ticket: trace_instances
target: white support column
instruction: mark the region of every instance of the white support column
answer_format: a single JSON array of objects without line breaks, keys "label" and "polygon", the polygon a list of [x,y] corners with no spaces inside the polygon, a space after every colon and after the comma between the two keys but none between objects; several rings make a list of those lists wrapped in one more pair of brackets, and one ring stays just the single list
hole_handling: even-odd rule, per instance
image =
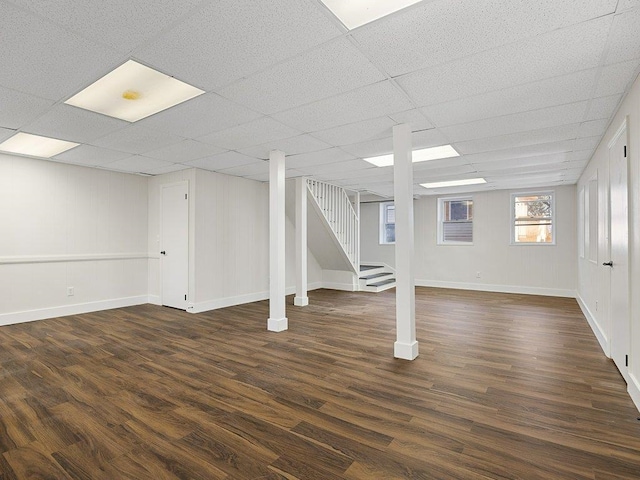
[{"label": "white support column", "polygon": [[288,321],[286,317],[285,284],[285,156],[283,152],[275,150],[270,152],[269,161],[269,191],[270,199],[269,203],[270,213],[269,223],[270,227],[270,315],[268,319],[268,330],[278,332],[288,330]]},{"label": "white support column", "polygon": [[296,230],[296,295],[294,299],[294,305],[299,306],[306,306],[310,303],[307,294],[307,285],[308,281],[307,274],[307,193],[306,178],[299,176],[296,180],[296,222],[295,226]]},{"label": "white support column", "polygon": [[396,323],[397,339],[394,345],[394,357],[413,361],[418,355],[418,343],[416,339],[415,308],[414,249],[413,181],[412,150],[411,130],[408,124],[393,126],[394,160],[394,189],[395,223],[396,296]]}]

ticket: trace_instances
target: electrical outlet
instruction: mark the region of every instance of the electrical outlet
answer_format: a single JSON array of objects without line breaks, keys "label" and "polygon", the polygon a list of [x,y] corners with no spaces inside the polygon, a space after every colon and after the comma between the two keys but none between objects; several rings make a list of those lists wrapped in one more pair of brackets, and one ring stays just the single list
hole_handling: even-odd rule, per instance
[{"label": "electrical outlet", "polygon": [[74,296],[74,287],[67,287],[67,296]]},{"label": "electrical outlet", "polygon": [[481,272],[479,271],[477,272],[476,273],[476,278],[479,278],[477,279],[481,278]]}]

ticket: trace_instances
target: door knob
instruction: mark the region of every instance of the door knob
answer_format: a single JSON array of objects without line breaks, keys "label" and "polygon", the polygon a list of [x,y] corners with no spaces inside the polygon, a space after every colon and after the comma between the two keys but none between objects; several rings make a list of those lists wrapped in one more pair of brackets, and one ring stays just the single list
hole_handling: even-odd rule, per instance
[{"label": "door knob", "polygon": [[613,266],[613,262],[611,261],[607,262],[605,262],[604,261],[603,266],[607,266],[611,267]]},{"label": "door knob", "polygon": [[161,251],[160,254],[165,255],[166,255],[166,251]]}]

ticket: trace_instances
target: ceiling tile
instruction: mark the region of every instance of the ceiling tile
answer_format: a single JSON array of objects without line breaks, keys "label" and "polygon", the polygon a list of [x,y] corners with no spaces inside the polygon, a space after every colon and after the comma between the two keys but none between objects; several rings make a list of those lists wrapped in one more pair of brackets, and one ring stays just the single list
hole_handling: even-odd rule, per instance
[{"label": "ceiling tile", "polygon": [[607,64],[622,62],[622,61],[640,58],[640,35],[638,32],[638,26],[640,23],[640,9],[633,9],[617,15],[615,17],[612,29],[608,52],[606,59]]},{"label": "ceiling tile", "polygon": [[313,133],[314,136],[329,143],[334,146],[339,146],[362,142],[373,139],[389,136],[395,123],[393,119],[387,116],[376,118],[339,126],[324,130],[318,131]]},{"label": "ceiling tile", "polygon": [[98,78],[122,61],[121,55],[110,49],[82,38],[35,15],[19,9],[6,2],[0,2],[0,66],[0,85],[9,88],[56,101],[64,99]]},{"label": "ceiling tile", "polygon": [[368,168],[367,163],[360,159],[348,160],[326,164],[312,165],[301,168],[306,174],[312,175],[330,172],[331,173],[335,172],[337,173],[351,171],[362,171]]},{"label": "ceiling tile", "polygon": [[138,122],[140,125],[179,135],[186,138],[195,138],[241,124],[259,118],[261,115],[218,95],[210,93],[200,96]]},{"label": "ceiling tile", "polygon": [[286,110],[355,89],[362,86],[384,80],[384,75],[361,53],[353,46],[349,39],[345,37],[321,46],[233,84],[218,92],[222,95],[255,110],[268,114]]},{"label": "ceiling tile", "polygon": [[298,54],[341,34],[340,28],[312,2],[293,0],[281,0],[277,2],[263,2],[251,0],[219,0],[215,2],[206,2],[200,11],[165,33],[160,38],[135,52],[135,56],[167,72],[179,73],[183,80],[206,90],[212,90]]},{"label": "ceiling tile", "polygon": [[[393,137],[389,137],[343,146],[342,149],[358,157],[362,158],[388,154],[393,151]],[[416,149],[444,145],[449,143],[447,138],[441,132],[435,129],[414,132],[412,135],[412,148]]]},{"label": "ceiling tile", "polygon": [[79,146],[55,156],[55,160],[60,162],[76,164],[88,166],[100,166],[115,162],[115,161],[130,157],[129,153],[123,152],[87,145],[79,145]]},{"label": "ceiling tile", "polygon": [[607,96],[615,94],[619,94],[625,92],[627,87],[636,77],[640,63],[636,60],[633,60],[607,66],[602,69],[594,96],[596,97]]},{"label": "ceiling tile", "polygon": [[257,160],[253,163],[247,164],[224,169],[219,170],[220,173],[237,176],[248,176],[265,174],[269,175],[269,161]]},{"label": "ceiling tile", "polygon": [[5,140],[12,136],[16,133],[15,130],[0,127],[0,142]]},{"label": "ceiling tile", "polygon": [[245,149],[254,146],[277,140],[293,137],[301,133],[300,131],[287,126],[269,117],[263,117],[256,120],[204,136],[198,138],[198,140],[231,150]]},{"label": "ceiling tile", "polygon": [[188,162],[186,162],[186,165],[212,171],[216,171],[227,168],[255,163],[259,160],[233,151],[229,151],[224,153]]},{"label": "ceiling tile", "polygon": [[95,145],[135,154],[142,154],[162,147],[181,142],[183,138],[178,136],[160,132],[143,127],[138,124],[134,124],[99,139],[92,143]]},{"label": "ceiling tile", "polygon": [[411,128],[412,132],[431,129],[435,127],[424,115],[419,109],[413,109],[389,115],[389,116],[396,124],[409,124]]},{"label": "ceiling tile", "polygon": [[611,118],[620,100],[622,95],[615,95],[611,96],[603,97],[592,99],[584,120],[591,120]]},{"label": "ceiling tile", "polygon": [[612,20],[609,16],[553,32],[521,42],[517,42],[497,49],[487,51],[446,64],[413,73],[396,79],[418,106],[425,106],[450,101],[492,91],[563,75],[590,68],[597,67],[605,47]]},{"label": "ceiling tile", "polygon": [[465,155],[464,157],[470,164],[477,164],[478,162],[493,161],[516,158],[538,156],[563,153],[572,151],[574,146],[574,140],[565,140],[546,144],[527,145],[523,147],[507,148],[508,149],[480,153],[471,155]]},{"label": "ceiling tile", "polygon": [[385,81],[363,87],[353,91],[307,105],[273,115],[274,118],[286,124],[294,126],[308,132],[327,129],[333,127],[400,112],[410,109],[412,106],[409,100],[389,81]]},{"label": "ceiling tile", "polygon": [[257,146],[238,150],[239,152],[252,157],[260,158],[265,160],[269,158],[269,152],[273,150],[279,150],[285,153],[285,155],[293,155],[318,151],[326,149],[332,146],[308,134],[304,134],[293,137],[280,140],[276,140]]},{"label": "ceiling tile", "polygon": [[125,52],[129,52],[139,44],[152,37],[190,11],[201,0],[110,0],[106,2],[99,0],[84,0],[81,9],[75,0],[66,0],[44,1],[38,0],[10,0],[15,4],[22,6],[84,37],[99,43],[104,43]]},{"label": "ceiling tile", "polygon": [[423,113],[437,126],[447,126],[489,118],[570,103],[589,99],[593,90],[596,76],[596,69],[592,69],[573,74],[483,94],[468,98],[422,108]]},{"label": "ceiling tile", "polygon": [[576,151],[587,150],[594,150],[599,144],[603,136],[599,135],[600,136],[594,136],[576,139],[572,150]]},{"label": "ceiling tile", "polygon": [[148,169],[144,172],[153,175],[160,175],[188,169],[193,168],[186,165],[180,164],[171,164],[166,166],[162,167]]},{"label": "ceiling tile", "polygon": [[610,119],[602,119],[600,120],[596,120],[585,122],[581,124],[578,133],[578,138],[582,138],[596,136],[600,137],[605,133],[606,129],[609,124]]},{"label": "ceiling tile", "polygon": [[489,137],[463,142],[455,142],[454,147],[462,154],[470,154],[521,147],[532,145],[549,143],[576,138],[580,124],[576,123],[575,124],[565,125],[546,128],[493,137]]},{"label": "ceiling tile", "polygon": [[53,101],[44,99],[16,91],[0,87],[0,122],[0,126],[5,128],[18,129],[28,122],[41,115],[51,107],[54,103]]},{"label": "ceiling tile", "polygon": [[287,156],[285,162],[285,166],[288,168],[301,169],[307,166],[350,160],[355,159],[354,156],[338,148],[329,148],[331,149],[297,155]]},{"label": "ceiling tile", "polygon": [[101,137],[127,127],[131,123],[63,104],[58,104],[36,120],[26,125],[24,131],[35,134],[82,143],[91,143]]},{"label": "ceiling tile", "polygon": [[473,122],[445,127],[439,129],[451,142],[459,142],[532,130],[547,127],[578,123],[583,119],[588,103],[587,101],[574,103],[498,117],[485,119]]},{"label": "ceiling tile", "polygon": [[154,150],[145,153],[145,156],[158,159],[177,162],[185,162],[214,155],[219,153],[223,153],[225,149],[188,139],[187,140]]},{"label": "ceiling tile", "polygon": [[432,66],[564,27],[606,15],[615,11],[617,0],[586,0],[578,2],[560,2],[556,0],[518,1],[489,0],[480,2],[476,0],[462,0],[453,2],[449,0],[423,2],[422,7],[414,8],[389,17],[383,21],[372,23],[354,31],[353,35],[369,55],[392,76],[398,76],[418,69]]},{"label": "ceiling tile", "polygon": [[618,4],[618,8],[617,11],[619,12],[626,9],[635,8],[639,6],[640,6],[640,0],[619,0]]},{"label": "ceiling tile", "polygon": [[157,170],[162,168],[171,166],[173,163],[162,160],[153,159],[139,155],[134,155],[112,163],[106,164],[105,169],[135,173],[149,173],[153,170]]},{"label": "ceiling tile", "polygon": [[[509,158],[495,161],[481,161],[473,164],[476,169],[480,171],[486,171],[501,170],[516,167],[523,167],[536,166],[548,164],[555,164],[568,163],[570,154],[566,151],[561,153],[551,154],[538,156]],[[470,158],[468,155],[466,158]]]}]

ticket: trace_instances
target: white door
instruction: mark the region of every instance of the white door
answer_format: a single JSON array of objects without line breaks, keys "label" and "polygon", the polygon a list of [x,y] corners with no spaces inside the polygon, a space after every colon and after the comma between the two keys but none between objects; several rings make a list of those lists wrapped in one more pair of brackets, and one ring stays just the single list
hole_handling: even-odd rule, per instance
[{"label": "white door", "polygon": [[609,145],[610,167],[610,257],[609,261],[604,263],[605,268],[610,268],[611,273],[610,292],[611,306],[610,310],[611,318],[610,340],[611,344],[611,356],[622,375],[628,383],[628,362],[630,331],[629,305],[628,226],[628,189],[627,185],[628,171],[626,122],[616,135]]},{"label": "white door", "polygon": [[188,278],[188,235],[189,231],[188,216],[188,182],[182,182],[177,184],[165,185],[161,187],[162,200],[161,217],[161,250],[160,254],[162,285],[162,305],[187,310]]}]

